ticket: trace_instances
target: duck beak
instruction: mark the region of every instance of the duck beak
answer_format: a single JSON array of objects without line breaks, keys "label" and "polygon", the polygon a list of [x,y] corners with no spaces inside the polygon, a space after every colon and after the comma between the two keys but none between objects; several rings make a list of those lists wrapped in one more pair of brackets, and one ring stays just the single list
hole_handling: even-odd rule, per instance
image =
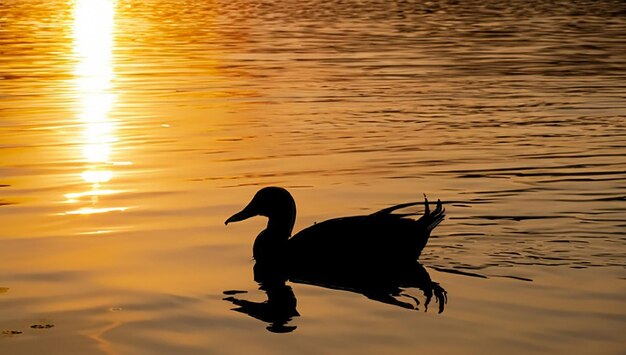
[{"label": "duck beak", "polygon": [[232,222],[239,222],[258,215],[258,214],[253,207],[252,209],[249,204],[241,211],[235,214],[230,217],[225,221],[225,225],[227,225]]}]

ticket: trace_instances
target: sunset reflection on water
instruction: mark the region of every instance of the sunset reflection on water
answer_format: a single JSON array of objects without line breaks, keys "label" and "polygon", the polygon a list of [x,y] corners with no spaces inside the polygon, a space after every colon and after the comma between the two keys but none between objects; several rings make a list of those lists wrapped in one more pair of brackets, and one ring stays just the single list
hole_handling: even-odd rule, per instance
[{"label": "sunset reflection on water", "polygon": [[102,196],[114,194],[120,191],[103,189],[103,185],[111,180],[115,174],[111,168],[117,164],[111,160],[113,145],[117,140],[115,133],[115,124],[109,115],[117,101],[112,82],[115,76],[113,65],[114,31],[115,23],[115,0],[78,0],[74,5],[73,38],[73,53],[76,59],[74,70],[74,85],[76,93],[77,118],[83,126],[82,139],[82,155],[86,166],[81,175],[82,179],[92,187],[89,191],[65,194],[68,203],[79,203],[84,198],[88,198],[90,206],[66,212],[66,214],[90,214],[114,211],[124,211],[126,207],[102,207],[98,205]]}]

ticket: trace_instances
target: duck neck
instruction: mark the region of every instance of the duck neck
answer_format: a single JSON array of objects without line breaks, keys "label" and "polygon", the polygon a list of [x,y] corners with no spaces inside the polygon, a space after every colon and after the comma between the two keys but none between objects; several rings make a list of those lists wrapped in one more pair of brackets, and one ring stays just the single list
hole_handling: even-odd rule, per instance
[{"label": "duck neck", "polygon": [[281,259],[286,251],[286,243],[290,236],[294,225],[295,215],[291,217],[288,215],[284,214],[279,217],[269,217],[267,228],[259,234],[255,241],[253,248],[253,256],[258,261],[266,261],[270,260],[277,261]]},{"label": "duck neck", "polygon": [[274,210],[267,214],[268,222],[266,230],[277,237],[277,238],[287,240],[291,235],[295,223],[296,215],[296,208],[295,203],[290,195],[287,203],[282,204]]},{"label": "duck neck", "polygon": [[278,260],[282,259],[287,251],[287,242],[291,235],[295,223],[296,213],[296,208],[294,200],[286,190],[281,190],[283,193],[279,195],[274,204],[271,204],[271,208],[266,209],[261,215],[268,217],[268,223],[266,229],[261,232],[255,241],[253,251],[254,257],[257,261],[274,259]]},{"label": "duck neck", "polygon": [[295,220],[295,216],[291,215],[282,215],[278,217],[270,217],[267,224],[266,231],[273,235],[276,239],[286,240],[290,237],[292,232]]}]

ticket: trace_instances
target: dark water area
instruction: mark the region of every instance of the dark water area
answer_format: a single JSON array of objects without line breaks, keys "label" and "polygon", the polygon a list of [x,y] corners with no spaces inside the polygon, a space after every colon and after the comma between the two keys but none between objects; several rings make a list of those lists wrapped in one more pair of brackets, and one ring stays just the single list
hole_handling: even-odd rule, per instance
[{"label": "dark water area", "polygon": [[[276,353],[484,353],[486,347],[494,352],[623,353],[626,348],[626,7],[624,1],[263,1],[3,0],[0,8],[0,353],[184,354],[261,352]],[[448,217],[435,229],[412,275],[421,280],[391,298],[415,306],[419,313],[337,283],[301,280],[261,290],[251,257],[253,240],[266,224],[262,218],[224,227],[224,220],[242,208],[259,188],[274,184],[292,192],[298,208],[295,231],[333,217],[371,213],[397,203],[442,199]],[[269,296],[280,301],[288,334],[274,334],[253,301],[267,308]],[[440,314],[441,294],[435,284],[447,291],[447,304]],[[245,305],[248,312],[230,310]]]}]

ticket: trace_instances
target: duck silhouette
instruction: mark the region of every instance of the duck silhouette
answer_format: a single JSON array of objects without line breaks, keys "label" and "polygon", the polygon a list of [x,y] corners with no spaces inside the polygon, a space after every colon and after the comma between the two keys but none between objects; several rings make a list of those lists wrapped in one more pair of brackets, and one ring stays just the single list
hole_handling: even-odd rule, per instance
[{"label": "duck silhouette", "polygon": [[318,268],[337,263],[345,264],[350,259],[352,265],[367,265],[381,267],[417,260],[426,244],[432,231],[444,218],[446,212],[438,200],[435,210],[431,212],[426,197],[424,203],[425,209],[423,215],[417,220],[408,217],[418,215],[414,212],[392,213],[398,210],[417,205],[419,202],[405,203],[389,207],[368,215],[353,216],[336,218],[317,223],[291,236],[296,217],[296,205],[294,199],[286,189],[279,187],[265,187],[258,191],[246,207],[226,220],[225,224],[242,221],[255,216],[264,216],[268,218],[267,227],[256,238],[253,248],[253,258],[258,261],[287,262],[291,265],[310,266]]},{"label": "duck silhouette", "polygon": [[337,218],[314,224],[291,237],[296,215],[296,206],[293,198],[287,190],[279,187],[267,187],[258,191],[249,204],[241,211],[228,218],[225,223],[241,221],[257,215],[268,217],[268,226],[256,238],[253,249],[255,264],[253,269],[255,281],[259,284],[259,289],[266,293],[267,301],[255,302],[232,296],[223,299],[237,306],[234,310],[268,323],[267,330],[278,333],[292,332],[296,327],[288,324],[293,318],[298,316],[296,295],[286,281],[361,294],[372,300],[409,309],[419,309],[419,299],[409,294],[406,289],[415,288],[420,289],[425,297],[424,308],[426,310],[433,296],[439,304],[439,313],[443,312],[447,297],[445,289],[431,279],[427,271],[417,260],[433,229],[443,220],[445,212],[439,200],[434,211],[430,212],[428,200],[424,201],[425,211],[419,219],[408,218],[418,213],[392,213],[421,203],[413,202],[392,206],[368,215]]}]

